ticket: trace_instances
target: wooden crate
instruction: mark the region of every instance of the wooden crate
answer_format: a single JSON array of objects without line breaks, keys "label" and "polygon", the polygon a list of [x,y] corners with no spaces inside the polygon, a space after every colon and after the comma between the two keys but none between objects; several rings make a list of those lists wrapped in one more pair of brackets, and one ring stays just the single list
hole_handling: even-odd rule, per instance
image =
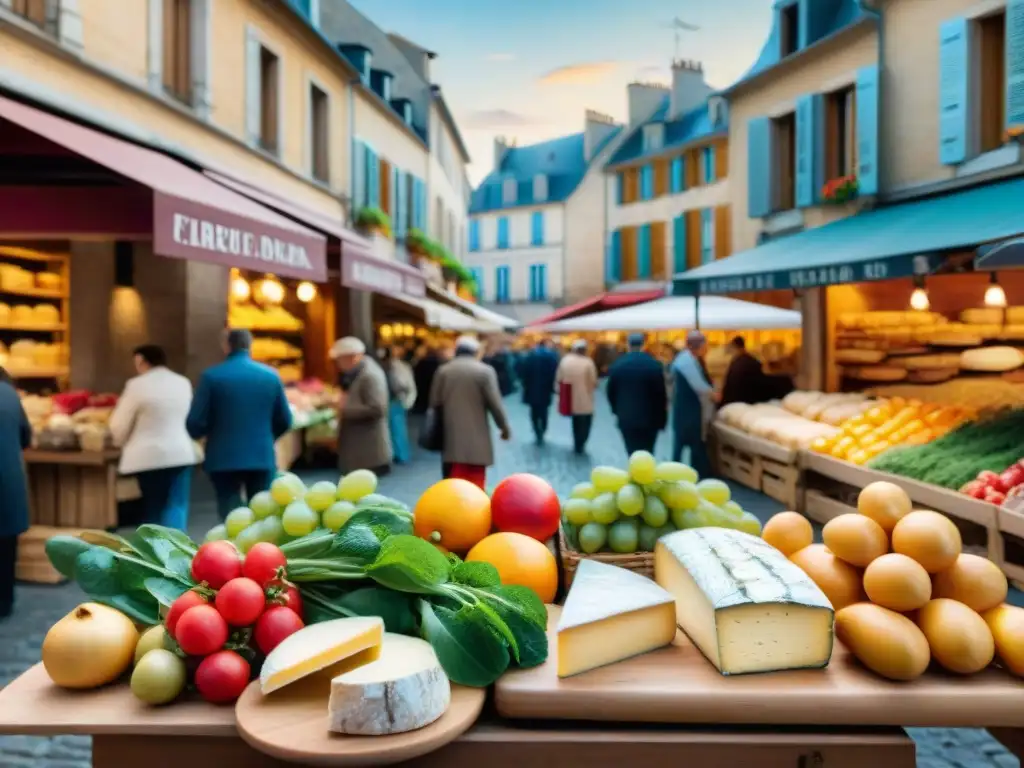
[{"label": "wooden crate", "polygon": [[58,584],[66,581],[65,577],[54,569],[45,553],[45,544],[48,539],[56,535],[79,535],[80,529],[35,525],[19,537],[16,570],[16,576],[18,580],[35,583]]},{"label": "wooden crate", "polygon": [[785,505],[787,509],[797,511],[802,505],[802,473],[799,467],[795,465],[788,465],[762,458],[762,480],[761,489],[764,494]]},{"label": "wooden crate", "polygon": [[720,443],[718,447],[717,462],[719,471],[723,476],[755,490],[760,490],[762,474],[762,460],[760,456],[744,452],[730,445]]},{"label": "wooden crate", "polygon": [[30,450],[26,454],[33,525],[93,529],[109,529],[117,526],[118,479],[116,466],[117,452],[92,453],[84,452],[65,453]]},{"label": "wooden crate", "polygon": [[811,520],[820,524],[825,524],[834,518],[844,514],[857,512],[856,508],[830,497],[818,490],[808,489],[804,495],[804,515]]}]

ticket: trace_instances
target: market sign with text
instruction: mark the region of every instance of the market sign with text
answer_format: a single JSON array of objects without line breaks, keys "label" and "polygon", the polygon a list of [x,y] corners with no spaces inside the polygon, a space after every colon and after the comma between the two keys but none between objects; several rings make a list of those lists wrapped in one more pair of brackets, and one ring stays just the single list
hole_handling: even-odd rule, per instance
[{"label": "market sign with text", "polygon": [[153,247],[156,255],[211,262],[237,268],[275,274],[279,276],[324,282],[327,276],[327,245],[324,237],[309,230],[289,228],[155,192]]},{"label": "market sign with text", "polygon": [[350,250],[343,246],[341,283],[346,287],[367,292],[403,296],[422,297],[426,295],[426,282],[424,274],[415,268],[396,262],[388,261],[354,250]]},{"label": "market sign with text", "polygon": [[770,290],[798,290],[861,282],[870,282],[930,274],[940,262],[940,257],[917,254],[863,262],[834,265],[809,266],[804,268],[703,278],[682,276],[674,281],[673,294],[679,296],[710,295]]}]

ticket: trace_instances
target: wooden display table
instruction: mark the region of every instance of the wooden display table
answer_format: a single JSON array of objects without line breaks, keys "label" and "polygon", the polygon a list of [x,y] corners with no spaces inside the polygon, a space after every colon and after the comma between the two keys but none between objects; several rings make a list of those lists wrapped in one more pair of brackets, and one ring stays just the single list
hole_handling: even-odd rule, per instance
[{"label": "wooden display table", "polygon": [[28,449],[24,454],[27,467],[32,521],[34,525],[87,529],[104,529],[116,527],[118,521],[117,508],[117,493],[118,489],[117,464],[120,454],[117,450],[98,452],[72,451],[63,452]]},{"label": "wooden display table", "polygon": [[800,506],[802,487],[798,451],[766,439],[756,437],[720,422],[715,422],[712,426],[718,470],[722,475],[750,488],[760,491],[795,511]]}]

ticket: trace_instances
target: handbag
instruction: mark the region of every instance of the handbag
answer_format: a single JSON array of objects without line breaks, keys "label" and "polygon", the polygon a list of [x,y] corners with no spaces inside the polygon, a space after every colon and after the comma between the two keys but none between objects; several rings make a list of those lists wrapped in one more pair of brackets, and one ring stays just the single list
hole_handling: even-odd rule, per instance
[{"label": "handbag", "polygon": [[559,388],[558,412],[561,416],[572,416],[572,385],[567,382],[561,382]]},{"label": "handbag", "polygon": [[444,447],[444,431],[443,408],[437,407],[427,409],[424,419],[424,425],[419,437],[419,445],[422,449],[433,452],[441,452]]}]

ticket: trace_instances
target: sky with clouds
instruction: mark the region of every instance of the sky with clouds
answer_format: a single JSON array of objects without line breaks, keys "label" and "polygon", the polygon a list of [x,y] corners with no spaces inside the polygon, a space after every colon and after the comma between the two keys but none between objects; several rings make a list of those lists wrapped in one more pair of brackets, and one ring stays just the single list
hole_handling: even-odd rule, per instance
[{"label": "sky with clouds", "polygon": [[680,57],[703,62],[708,83],[721,88],[734,81],[753,63],[769,30],[772,0],[499,0],[350,0],[354,6],[385,30],[395,32],[439,54],[433,65],[433,79],[440,85],[461,129],[473,161],[468,173],[475,185],[492,169],[494,136],[514,137],[520,145],[582,131],[585,109],[594,109],[624,121],[626,115],[626,85],[633,80],[668,83],[675,44],[672,22],[676,17],[700,29],[681,33]]}]

